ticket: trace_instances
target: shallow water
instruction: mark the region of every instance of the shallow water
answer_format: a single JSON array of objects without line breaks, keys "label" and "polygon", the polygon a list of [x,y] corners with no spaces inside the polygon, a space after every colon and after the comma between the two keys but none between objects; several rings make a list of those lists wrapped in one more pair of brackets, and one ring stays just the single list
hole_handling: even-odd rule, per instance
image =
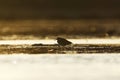
[{"label": "shallow water", "polygon": [[119,80],[120,78],[120,54],[39,54],[35,55],[21,54],[14,54],[10,55],[0,55],[0,80],[41,80],[39,79],[46,80]]},{"label": "shallow water", "polygon": [[[94,39],[67,39],[70,41],[74,44],[120,44],[120,38],[113,38],[112,40],[111,38],[103,39],[105,38],[101,39],[103,38],[98,39],[100,38],[96,38]],[[0,45],[8,45],[6,44],[10,45],[9,44],[14,45],[17,44],[15,45],[26,44],[41,44],[39,43],[44,44],[57,44],[57,41],[54,39],[42,39],[40,40],[0,40]]]},{"label": "shallow water", "polygon": [[57,42],[56,40],[52,39],[48,39],[32,40],[0,40],[0,54],[10,54],[19,53],[23,53],[28,54],[26,53],[33,54],[38,54],[49,53],[54,54],[58,53],[61,54],[59,53],[66,54],[67,52],[74,53],[72,52],[77,53],[120,53],[120,39],[118,38],[111,39],[111,38],[104,39],[100,38],[102,39],[95,38],[97,39],[68,39],[73,43],[70,47],[69,45],[62,48],[63,47],[58,47]]}]

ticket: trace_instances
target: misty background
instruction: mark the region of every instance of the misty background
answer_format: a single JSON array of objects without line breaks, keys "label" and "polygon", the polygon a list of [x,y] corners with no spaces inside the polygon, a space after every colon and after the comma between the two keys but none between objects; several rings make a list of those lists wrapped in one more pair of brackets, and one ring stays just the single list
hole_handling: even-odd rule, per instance
[{"label": "misty background", "polygon": [[67,35],[90,36],[104,36],[102,37],[111,36],[119,36],[120,34],[120,4],[119,6],[120,2],[119,0],[0,0],[0,35],[37,35],[41,36],[56,35],[54,36],[63,35]]},{"label": "misty background", "polygon": [[0,18],[3,19],[39,19],[43,18],[44,19],[73,19],[90,18],[108,18],[120,18],[120,1],[118,0],[0,0]]}]

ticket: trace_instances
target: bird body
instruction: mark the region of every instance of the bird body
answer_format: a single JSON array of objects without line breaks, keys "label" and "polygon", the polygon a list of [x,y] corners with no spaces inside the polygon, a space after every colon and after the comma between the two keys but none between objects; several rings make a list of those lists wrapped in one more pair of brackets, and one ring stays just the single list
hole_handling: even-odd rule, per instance
[{"label": "bird body", "polygon": [[63,38],[58,37],[57,39],[57,43],[62,46],[64,46],[72,44],[73,43]]}]

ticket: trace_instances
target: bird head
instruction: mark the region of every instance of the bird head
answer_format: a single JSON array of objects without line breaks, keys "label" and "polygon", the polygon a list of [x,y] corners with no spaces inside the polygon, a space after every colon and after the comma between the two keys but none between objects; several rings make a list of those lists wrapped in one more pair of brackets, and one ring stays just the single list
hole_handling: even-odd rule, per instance
[{"label": "bird head", "polygon": [[62,38],[58,37],[57,36],[56,40],[60,40]]}]

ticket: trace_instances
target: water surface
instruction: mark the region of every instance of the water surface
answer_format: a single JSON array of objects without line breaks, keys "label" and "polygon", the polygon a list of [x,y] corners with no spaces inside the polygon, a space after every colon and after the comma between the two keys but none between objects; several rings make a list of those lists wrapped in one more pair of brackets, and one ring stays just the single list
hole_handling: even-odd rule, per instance
[{"label": "water surface", "polygon": [[53,54],[41,54],[37,55],[19,54],[14,54],[10,55],[0,55],[0,75],[1,73],[0,79],[3,80],[41,80],[39,79],[46,80],[84,80],[119,80],[120,78],[120,55],[118,54]]}]

